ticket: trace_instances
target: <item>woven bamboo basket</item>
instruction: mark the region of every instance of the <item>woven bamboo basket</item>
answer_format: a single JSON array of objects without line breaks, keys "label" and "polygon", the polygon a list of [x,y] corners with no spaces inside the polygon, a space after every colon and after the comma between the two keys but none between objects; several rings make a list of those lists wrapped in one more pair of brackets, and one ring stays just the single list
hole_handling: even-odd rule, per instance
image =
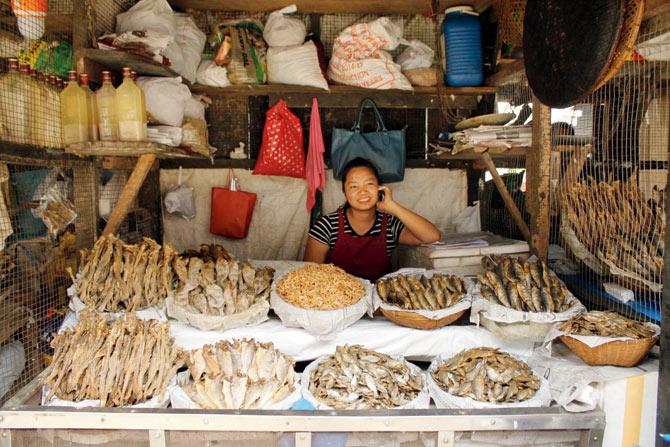
[{"label": "woven bamboo basket", "polygon": [[498,25],[502,39],[505,43],[519,47],[523,46],[524,17],[527,0],[498,0],[495,5],[495,9],[498,16]]},{"label": "woven bamboo basket", "polygon": [[412,328],[421,329],[436,329],[450,324],[457,320],[465,313],[467,309],[461,311],[447,316],[437,320],[432,320],[414,312],[389,310],[380,308],[381,311],[387,319],[399,325]]},{"label": "woven bamboo basket", "polygon": [[578,340],[572,337],[563,335],[559,339],[567,346],[581,359],[590,366],[602,366],[607,365],[625,367],[633,367],[639,363],[656,343],[657,337],[653,337],[641,339],[624,341],[613,341],[593,348]]}]

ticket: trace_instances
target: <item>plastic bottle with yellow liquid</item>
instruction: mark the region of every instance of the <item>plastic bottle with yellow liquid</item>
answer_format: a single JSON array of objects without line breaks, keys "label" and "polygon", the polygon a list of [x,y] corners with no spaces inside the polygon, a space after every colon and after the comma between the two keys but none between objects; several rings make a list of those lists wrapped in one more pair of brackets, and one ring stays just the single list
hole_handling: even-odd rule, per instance
[{"label": "plastic bottle with yellow liquid", "polygon": [[112,84],[111,75],[109,71],[102,71],[103,82],[102,87],[96,91],[96,96],[99,125],[98,124],[100,141],[118,141],[119,137],[118,130],[117,106],[116,101],[116,91]]},{"label": "plastic bottle with yellow liquid", "polygon": [[46,107],[46,91],[39,79],[39,74],[35,69],[30,69],[30,85],[29,90],[32,97],[32,107],[30,117],[30,136],[31,144],[42,147],[49,147],[48,139],[49,129],[49,114],[53,112]]},{"label": "plastic bottle with yellow liquid", "polygon": [[76,71],[68,71],[68,77],[69,81],[67,87],[60,92],[63,141],[64,144],[69,144],[88,141],[88,109],[86,95],[84,91],[77,83],[77,75]]},{"label": "plastic bottle with yellow liquid", "polygon": [[89,78],[88,74],[84,73],[80,75],[80,84],[86,95],[87,99],[88,117],[89,141],[99,141],[99,131],[98,127],[99,123],[96,96],[91,90],[89,86]]},{"label": "plastic bottle with yellow liquid", "polygon": [[119,122],[119,137],[121,141],[147,141],[147,133],[146,112],[142,102],[142,92],[132,79],[131,69],[127,67],[123,67],[123,81],[116,91],[116,96],[117,110]]}]

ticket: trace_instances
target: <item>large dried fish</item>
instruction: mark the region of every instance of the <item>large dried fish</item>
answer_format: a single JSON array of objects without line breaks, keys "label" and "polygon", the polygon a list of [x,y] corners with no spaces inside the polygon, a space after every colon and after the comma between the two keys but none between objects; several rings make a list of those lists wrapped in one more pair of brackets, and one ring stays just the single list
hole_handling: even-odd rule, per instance
[{"label": "large dried fish", "polygon": [[409,274],[400,274],[380,279],[376,282],[376,288],[379,296],[385,302],[406,309],[412,309],[435,310],[448,308],[460,302],[466,295],[465,285],[462,279],[453,275],[435,274],[430,278],[423,275],[419,277]]},{"label": "large dried fish", "polygon": [[78,402],[84,400],[100,400],[102,406],[121,406],[137,404],[156,396],[163,396],[169,383],[183,363],[181,353],[174,345],[174,340],[170,337],[168,323],[162,323],[155,320],[141,320],[131,314],[108,323],[107,318],[92,311],[85,310],[80,313],[80,322],[74,327],[54,336],[51,345],[56,351],[45,382],[51,388],[46,400],[55,396],[61,399]]},{"label": "large dried fish", "polygon": [[186,359],[193,381],[183,388],[192,400],[204,409],[262,409],[282,401],[295,390],[295,381],[294,362],[276,349],[272,343],[259,343],[253,340],[222,341],[214,345],[206,345],[199,349],[189,352]]},{"label": "large dried fish", "polygon": [[406,404],[417,396],[423,386],[422,376],[408,367],[407,363],[395,359],[385,354],[366,349],[359,345],[337,346],[335,355],[323,361],[311,372],[309,380],[309,390],[316,399],[331,407],[338,409],[370,409],[395,408]]},{"label": "large dried fish", "polygon": [[570,334],[590,336],[613,337],[629,337],[638,339],[647,338],[654,336],[656,332],[652,327],[641,322],[631,320],[615,312],[609,311],[602,312],[598,311],[591,311],[579,315],[569,320],[559,324],[559,329]]},{"label": "large dried fish", "polygon": [[563,312],[569,309],[574,303],[568,300],[569,292],[565,286],[548,267],[545,263],[536,263],[528,261],[522,261],[515,257],[494,255],[482,261],[487,272],[476,277],[483,297],[490,301],[519,311],[540,312]]},{"label": "large dried fish", "polygon": [[468,397],[482,402],[497,403],[521,402],[533,397],[540,386],[540,381],[526,363],[516,359],[510,355],[495,348],[481,347],[463,351],[446,361],[438,365],[431,374],[438,386],[450,394],[461,397]]}]

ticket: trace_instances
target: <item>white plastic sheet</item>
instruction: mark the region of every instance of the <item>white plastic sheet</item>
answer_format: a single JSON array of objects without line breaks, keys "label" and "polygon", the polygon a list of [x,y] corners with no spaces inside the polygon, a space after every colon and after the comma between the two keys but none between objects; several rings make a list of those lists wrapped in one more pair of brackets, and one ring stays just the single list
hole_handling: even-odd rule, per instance
[{"label": "white plastic sheet", "polygon": [[167,298],[167,312],[169,317],[204,331],[223,331],[245,326],[255,326],[267,320],[270,307],[269,303],[264,300],[253,305],[244,311],[235,314],[223,316],[208,315],[192,312],[185,308],[175,303],[171,296]]}]

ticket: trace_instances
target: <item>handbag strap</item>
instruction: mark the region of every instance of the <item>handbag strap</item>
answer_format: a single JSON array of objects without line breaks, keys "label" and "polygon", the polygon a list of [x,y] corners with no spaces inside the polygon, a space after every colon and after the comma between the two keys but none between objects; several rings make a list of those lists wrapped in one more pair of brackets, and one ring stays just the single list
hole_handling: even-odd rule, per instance
[{"label": "handbag strap", "polygon": [[384,124],[380,113],[374,101],[370,98],[366,97],[360,103],[358,111],[357,118],[352,129],[357,132],[360,132],[360,126],[362,115],[363,110],[367,102],[369,102],[375,114],[377,127],[377,131],[388,132]]}]

